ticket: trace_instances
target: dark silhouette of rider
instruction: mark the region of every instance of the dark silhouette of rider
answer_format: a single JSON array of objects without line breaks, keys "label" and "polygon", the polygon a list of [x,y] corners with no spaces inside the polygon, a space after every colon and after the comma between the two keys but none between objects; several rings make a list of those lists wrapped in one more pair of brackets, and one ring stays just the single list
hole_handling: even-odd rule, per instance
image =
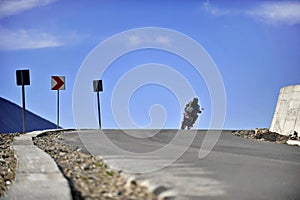
[{"label": "dark silhouette of rider", "polygon": [[198,103],[198,98],[193,98],[192,102],[191,100],[187,105],[186,103],[185,111],[187,111],[190,106],[192,109],[192,110],[190,114],[191,114],[193,119],[192,124],[194,124],[198,117],[198,113],[201,113],[200,109],[200,105]]}]

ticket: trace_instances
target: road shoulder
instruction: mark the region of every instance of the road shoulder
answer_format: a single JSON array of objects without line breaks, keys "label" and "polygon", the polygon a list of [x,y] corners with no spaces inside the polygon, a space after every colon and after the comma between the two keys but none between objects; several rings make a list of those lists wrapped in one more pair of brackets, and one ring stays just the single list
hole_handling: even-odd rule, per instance
[{"label": "road shoulder", "polygon": [[41,131],[36,131],[30,133],[24,134],[19,137],[15,137],[12,146],[17,156],[17,168],[15,180],[11,187],[4,195],[1,199],[61,199],[63,200],[72,199],[70,189],[67,181],[62,174],[54,161],[50,156],[34,145],[32,141],[32,137],[34,137],[43,132]]}]

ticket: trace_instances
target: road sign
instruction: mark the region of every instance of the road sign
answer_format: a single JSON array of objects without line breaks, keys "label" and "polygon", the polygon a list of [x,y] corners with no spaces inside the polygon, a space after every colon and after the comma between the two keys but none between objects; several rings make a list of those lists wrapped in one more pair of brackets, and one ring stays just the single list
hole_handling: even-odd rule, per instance
[{"label": "road sign", "polygon": [[94,92],[99,92],[103,91],[103,89],[102,80],[94,80],[93,83]]},{"label": "road sign", "polygon": [[29,70],[16,70],[16,81],[18,86],[26,85],[30,85],[30,81]]},{"label": "road sign", "polygon": [[22,108],[23,122],[23,133],[27,132],[26,131],[26,116],[25,99],[25,85],[30,85],[30,81],[29,70],[27,69],[25,70],[16,70],[16,81],[18,86],[22,86],[22,104],[23,110]]},{"label": "road sign", "polygon": [[65,90],[65,76],[51,76],[51,90],[57,90],[57,130],[59,127],[59,90]]},{"label": "road sign", "polygon": [[100,106],[100,97],[99,92],[102,92],[103,90],[102,80],[94,80],[93,82],[93,86],[94,92],[97,92],[97,96],[98,110],[98,115],[99,125],[99,129],[101,129],[101,121]]},{"label": "road sign", "polygon": [[52,76],[51,79],[51,90],[65,90],[65,76]]}]

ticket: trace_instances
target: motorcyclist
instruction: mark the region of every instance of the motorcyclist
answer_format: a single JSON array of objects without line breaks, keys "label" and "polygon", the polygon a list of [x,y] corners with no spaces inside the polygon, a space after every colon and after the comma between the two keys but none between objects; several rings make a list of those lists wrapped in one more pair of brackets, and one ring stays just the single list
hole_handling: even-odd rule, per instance
[{"label": "motorcyclist", "polygon": [[201,113],[200,109],[200,105],[198,103],[198,98],[193,98],[192,102],[191,100],[187,105],[186,103],[185,111],[190,113],[192,117],[193,121],[192,120],[192,124],[194,124],[198,117],[198,113]]}]

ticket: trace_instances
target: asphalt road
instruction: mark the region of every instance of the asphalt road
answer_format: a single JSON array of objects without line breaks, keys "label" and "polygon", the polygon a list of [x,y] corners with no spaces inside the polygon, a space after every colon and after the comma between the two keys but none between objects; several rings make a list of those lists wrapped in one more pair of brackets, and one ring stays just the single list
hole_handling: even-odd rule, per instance
[{"label": "asphalt road", "polygon": [[[161,196],[172,196],[178,199],[239,199],[300,199],[300,148],[298,147],[259,141],[232,136],[231,131],[223,131],[212,151],[204,159],[199,159],[198,154],[202,143],[208,141],[205,139],[206,131],[197,131],[195,138],[192,137],[193,133],[189,131],[163,130],[156,134],[154,130],[130,130],[129,134],[145,138],[139,138],[130,136],[119,130],[104,130],[104,134],[99,132],[99,130],[81,130],[77,131],[71,131],[62,135],[60,139],[67,143],[77,146],[105,160],[109,165],[118,170],[122,170],[126,176],[132,176],[141,183],[150,186],[155,192]],[[123,151],[117,150],[116,146],[120,147]],[[191,144],[188,143],[193,139]]]}]

